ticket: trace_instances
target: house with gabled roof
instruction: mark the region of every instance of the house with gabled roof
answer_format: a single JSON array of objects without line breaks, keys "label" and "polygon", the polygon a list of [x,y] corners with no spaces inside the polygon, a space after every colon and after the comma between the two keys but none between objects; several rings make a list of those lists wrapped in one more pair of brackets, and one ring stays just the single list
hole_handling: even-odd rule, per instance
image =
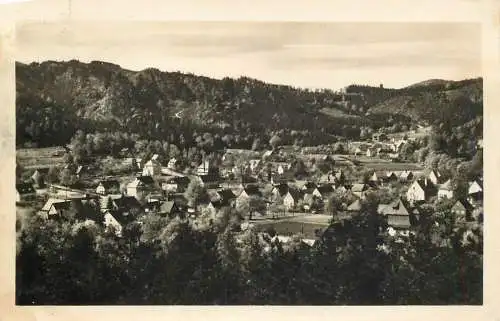
[{"label": "house with gabled roof", "polygon": [[286,195],[288,193],[289,187],[287,183],[281,183],[274,186],[271,192],[272,196],[272,201],[279,204],[283,202],[283,199]]},{"label": "house with gabled roof", "polygon": [[120,210],[122,211],[129,212],[132,210],[140,211],[142,208],[142,206],[136,198],[132,196],[128,196],[122,195],[121,197],[117,198],[112,198],[112,208],[116,210]]},{"label": "house with gabled roof", "polygon": [[190,182],[190,179],[186,176],[175,176],[169,178],[164,182],[162,184],[162,190],[166,192],[167,193],[181,193],[185,191]]},{"label": "house with gabled roof", "polygon": [[294,189],[289,189],[287,193],[283,199],[283,204],[287,210],[291,210],[296,208],[298,204],[304,197],[304,193],[302,190]]},{"label": "house with gabled roof", "polygon": [[378,207],[378,213],[383,216],[387,217],[388,225],[396,229],[408,229],[417,222],[419,214],[418,209],[412,208],[408,202],[401,198],[399,198],[393,202],[389,204],[380,204]]},{"label": "house with gabled roof", "polygon": [[435,191],[436,189],[434,184],[428,179],[424,178],[425,179],[420,179],[413,182],[409,188],[406,194],[407,200],[411,203],[425,202],[431,197],[436,195]]},{"label": "house with gabled roof", "polygon": [[[143,168],[142,175],[145,176],[157,176],[161,175],[161,164],[158,160],[157,158],[151,158],[150,160],[145,163]],[[156,153],[153,157],[158,155]]]},{"label": "house with gabled roof", "polygon": [[408,182],[413,180],[414,176],[413,172],[408,170],[406,170],[401,172],[399,178],[401,182]]},{"label": "house with gabled roof", "polygon": [[449,178],[447,181],[439,186],[438,192],[437,197],[438,195],[438,199],[452,199],[454,195],[453,189],[452,186],[451,181]]},{"label": "house with gabled roof", "polygon": [[329,184],[322,184],[315,188],[311,195],[313,195],[323,200],[327,199],[330,195],[334,193],[335,189],[334,189],[333,185]]},{"label": "house with gabled roof", "polygon": [[102,180],[96,188],[96,193],[100,195],[104,195],[113,194],[119,193],[120,189],[120,183],[116,180],[111,180]]},{"label": "house with gabled roof", "polygon": [[209,175],[211,169],[211,165],[209,161],[207,160],[205,160],[201,162],[201,164],[197,167],[196,174],[199,176]]},{"label": "house with gabled roof", "polygon": [[103,223],[105,227],[107,232],[113,232],[116,236],[121,237],[123,233],[123,229],[129,224],[135,220],[135,216],[128,212],[114,209],[109,209],[104,212]]},{"label": "house with gabled roof", "polygon": [[355,183],[351,188],[351,192],[356,196],[361,199],[364,199],[368,190],[369,190],[369,186],[367,184],[361,183]]},{"label": "house with gabled roof", "polygon": [[16,202],[22,202],[32,200],[36,197],[36,192],[32,184],[24,182],[25,183],[22,183],[16,184]]},{"label": "house with gabled roof", "polygon": [[[33,183],[35,187],[39,188],[43,188],[45,184],[45,180],[49,171],[49,168],[39,168],[37,169],[36,169],[30,178]],[[38,182],[42,183],[39,186]]]},{"label": "house with gabled roof", "polygon": [[159,214],[165,216],[167,216],[171,218],[181,215],[183,213],[180,208],[176,203],[175,201],[165,201],[160,205]]},{"label": "house with gabled roof", "polygon": [[350,212],[359,212],[361,210],[362,206],[361,201],[358,199],[355,200],[355,201],[350,204],[347,208],[347,211]]},{"label": "house with gabled roof", "polygon": [[226,189],[222,189],[217,191],[218,198],[219,200],[223,200],[231,203],[232,202],[237,198],[236,196],[231,189],[227,188]]},{"label": "house with gabled roof", "polygon": [[438,185],[436,184],[441,184],[444,182],[444,178],[442,174],[439,171],[435,170],[429,170],[427,174],[427,177],[433,184]]},{"label": "house with gabled roof", "polygon": [[316,190],[317,185],[316,183],[309,181],[301,181],[296,183],[295,186],[306,194],[312,194],[314,190],[315,188]]},{"label": "house with gabled roof", "polygon": [[456,217],[457,221],[461,222],[470,221],[471,219],[471,215],[474,209],[473,205],[468,201],[464,199],[460,199],[451,207],[451,212],[456,215]]},{"label": "house with gabled roof", "polygon": [[477,203],[483,200],[483,184],[482,180],[475,180],[468,183],[468,198],[469,202]]},{"label": "house with gabled roof", "polygon": [[177,159],[174,157],[172,157],[167,164],[167,168],[172,170],[176,170],[179,163],[178,159]]},{"label": "house with gabled roof", "polygon": [[62,219],[67,218],[69,213],[73,210],[77,212],[81,209],[82,205],[82,201],[79,199],[67,200],[69,199],[63,199],[49,198],[39,213],[46,219]]},{"label": "house with gabled roof", "polygon": [[127,195],[139,198],[143,197],[146,193],[153,191],[157,189],[156,184],[154,180],[151,176],[138,176],[135,180],[128,184],[126,188],[127,194]]}]

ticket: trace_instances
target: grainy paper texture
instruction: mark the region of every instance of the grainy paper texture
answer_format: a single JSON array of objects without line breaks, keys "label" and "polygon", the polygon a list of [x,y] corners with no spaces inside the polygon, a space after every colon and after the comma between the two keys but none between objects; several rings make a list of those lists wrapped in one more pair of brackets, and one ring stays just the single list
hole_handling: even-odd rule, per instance
[{"label": "grainy paper texture", "polygon": [[[497,306],[499,277],[498,255],[500,247],[495,227],[499,224],[495,193],[500,187],[498,182],[500,162],[496,141],[500,133],[497,125],[499,100],[500,5],[494,1],[370,1],[260,1],[177,1],[68,1],[41,0],[0,6],[1,35],[0,42],[0,150],[0,170],[1,174],[0,195],[2,210],[0,225],[1,260],[0,269],[0,320],[96,320],[115,320],[162,319],[169,318],[229,320],[239,318],[251,320],[257,318],[292,320],[304,320],[314,318],[331,318],[347,320],[420,320],[424,319],[497,320],[500,315],[500,310]],[[175,61],[161,62],[161,45],[155,42],[155,32],[176,29],[169,21],[191,21],[188,26],[198,28],[197,21],[243,21],[235,24],[247,30],[259,45],[273,49],[281,39],[266,37],[267,42],[258,39],[259,32],[251,21],[322,21],[327,29],[329,23],[343,22],[427,22],[434,25],[434,29],[409,33],[421,37],[422,42],[436,40],[435,45],[450,46],[439,40],[439,23],[444,33],[448,32],[446,22],[461,22],[465,24],[477,24],[481,39],[466,35],[472,28],[448,34],[455,42],[460,53],[451,51],[447,69],[442,69],[451,77],[483,76],[484,80],[485,158],[485,225],[484,306],[478,307],[247,307],[14,307],[15,264],[14,168],[15,164],[15,87],[14,60],[44,60],[55,54],[58,60],[79,59],[72,52],[73,47],[89,60],[98,59],[142,69],[148,67],[148,61],[157,61],[163,70],[175,70]],[[209,57],[218,54],[218,48],[207,46],[201,52],[187,44],[171,48],[179,51],[171,53],[182,63],[206,74],[220,77],[232,72],[236,77],[246,70],[243,66],[247,63],[255,63],[254,77],[280,83],[287,82],[286,67],[299,64],[298,60],[281,61],[282,66],[271,69],[252,59],[241,61],[253,47],[243,43],[229,59],[235,67],[229,70],[222,60]],[[305,68],[295,76],[302,86],[319,87],[338,87],[351,83],[351,78],[342,84],[328,82],[329,74],[321,71],[326,66],[322,65],[316,68]],[[419,77],[418,70],[412,70],[411,75],[400,75],[396,69],[388,72],[387,78],[397,86],[411,83]],[[410,51],[419,49],[395,43],[394,51]],[[443,61],[424,61],[423,66],[431,69]],[[358,73],[355,77],[370,81],[371,74]],[[41,20],[53,25],[52,27],[36,29]],[[396,35],[406,31],[385,27],[387,32]],[[432,57],[432,48],[423,45],[421,50],[428,50]],[[17,36],[21,41],[16,44],[16,28],[21,31]],[[475,55],[481,55],[481,61],[474,60]],[[199,56],[204,65],[195,62]],[[335,62],[350,65],[350,61]]]}]

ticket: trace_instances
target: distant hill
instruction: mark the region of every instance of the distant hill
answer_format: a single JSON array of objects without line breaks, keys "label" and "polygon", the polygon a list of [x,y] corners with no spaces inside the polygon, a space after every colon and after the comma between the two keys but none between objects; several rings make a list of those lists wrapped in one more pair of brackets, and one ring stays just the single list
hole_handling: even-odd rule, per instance
[{"label": "distant hill", "polygon": [[[470,109],[465,99],[482,107],[482,79],[446,83],[431,81],[401,89],[391,89],[354,85],[347,87],[345,94],[327,90],[316,91],[267,83],[247,77],[216,79],[177,72],[163,72],[153,68],[137,71],[126,70],[115,64],[96,61],[88,63],[73,60],[65,62],[48,61],[28,64],[16,63],[16,123],[18,144],[35,141],[42,145],[65,144],[78,127],[88,130],[125,131],[161,140],[187,131],[194,132],[208,131],[222,135],[230,134],[244,136],[250,140],[257,137],[267,139],[276,132],[299,132],[304,142],[323,143],[336,136],[357,137],[361,127],[377,128],[387,126],[386,114],[403,123],[430,121],[445,103],[443,97],[462,101],[461,108]],[[470,115],[478,114],[475,109]]]}]

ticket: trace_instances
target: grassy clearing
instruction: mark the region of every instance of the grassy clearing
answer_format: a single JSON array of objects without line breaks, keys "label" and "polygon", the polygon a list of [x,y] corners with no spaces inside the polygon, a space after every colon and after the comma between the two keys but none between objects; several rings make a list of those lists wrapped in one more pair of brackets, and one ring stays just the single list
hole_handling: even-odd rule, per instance
[{"label": "grassy clearing", "polygon": [[317,232],[325,229],[328,227],[324,224],[306,223],[291,221],[278,221],[276,222],[266,223],[257,225],[257,229],[261,231],[265,231],[271,228],[275,230],[278,235],[291,236],[297,234],[301,234],[308,238],[314,238],[317,236]]},{"label": "grassy clearing", "polygon": [[25,148],[16,150],[16,159],[20,164],[22,166],[26,168],[38,168],[55,166],[63,164],[63,157],[65,150],[61,147],[49,147],[47,148]]}]

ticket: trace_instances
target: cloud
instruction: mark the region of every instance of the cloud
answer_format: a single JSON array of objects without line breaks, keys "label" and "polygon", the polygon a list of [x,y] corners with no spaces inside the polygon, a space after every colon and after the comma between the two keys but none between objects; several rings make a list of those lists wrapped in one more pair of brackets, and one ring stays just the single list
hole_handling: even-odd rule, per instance
[{"label": "cloud", "polygon": [[[469,23],[391,23],[369,22],[355,23],[261,22],[126,22],[93,21],[89,22],[55,23],[24,23],[17,27],[18,59],[22,61],[71,59],[75,58],[83,61],[102,60],[113,62],[133,70],[154,67],[164,70],[177,70],[219,77],[226,75],[248,75],[270,81],[278,80],[301,85],[324,83],[328,87],[333,83],[327,79],[328,73],[341,73],[348,79],[359,77],[366,81],[382,72],[393,72],[406,73],[406,77],[392,76],[393,81],[427,76],[420,71],[424,71],[432,78],[443,78],[456,77],[460,70],[466,70],[467,75],[473,70],[480,71],[480,25]],[[437,71],[448,74],[436,75]],[[313,79],[316,73],[320,79]]]}]

